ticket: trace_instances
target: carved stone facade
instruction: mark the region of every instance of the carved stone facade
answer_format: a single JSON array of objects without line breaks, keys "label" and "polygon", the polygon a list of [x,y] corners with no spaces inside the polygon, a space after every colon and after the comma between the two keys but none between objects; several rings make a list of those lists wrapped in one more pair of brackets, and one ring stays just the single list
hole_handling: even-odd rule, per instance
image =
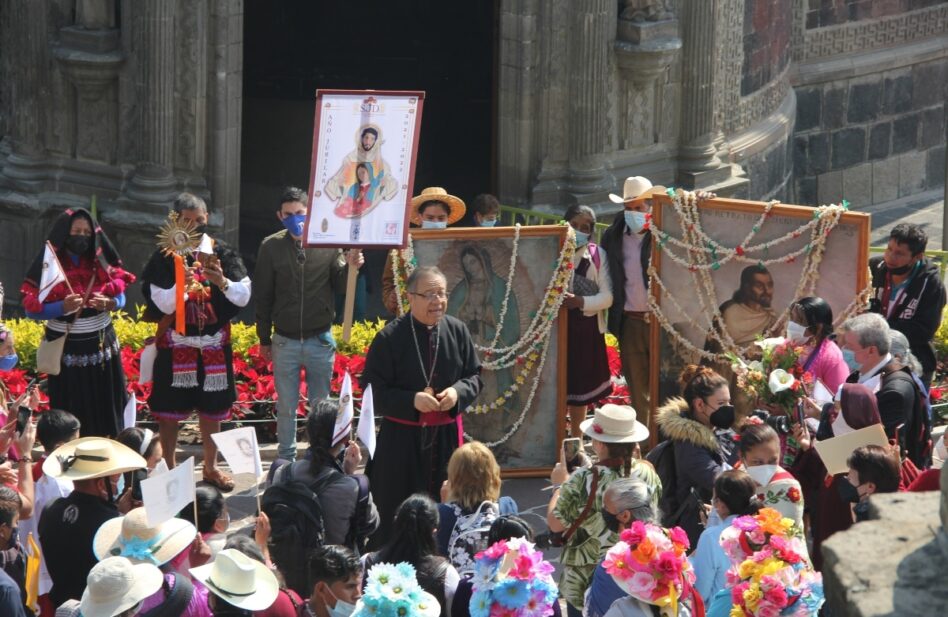
[{"label": "carved stone facade", "polygon": [[52,219],[66,206],[87,206],[95,194],[99,219],[115,240],[129,268],[138,273],[154,247],[154,233],[167,214],[172,198],[185,189],[207,198],[213,223],[227,240],[236,240],[238,223],[239,153],[241,120],[242,0],[129,0],[0,0],[0,225],[4,250],[0,252],[0,279],[7,283],[8,301],[16,302],[18,283],[44,240]]}]

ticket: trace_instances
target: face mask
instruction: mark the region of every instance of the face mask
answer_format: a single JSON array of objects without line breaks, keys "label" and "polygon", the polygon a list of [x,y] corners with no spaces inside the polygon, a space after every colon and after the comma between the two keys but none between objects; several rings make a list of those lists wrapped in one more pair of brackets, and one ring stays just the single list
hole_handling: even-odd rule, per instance
[{"label": "face mask", "polygon": [[777,465],[759,465],[755,466],[749,466],[744,469],[759,486],[766,486],[779,468]]},{"label": "face mask", "polygon": [[291,235],[298,237],[303,235],[304,226],[306,215],[294,214],[293,215],[289,215],[282,220],[283,225]]},{"label": "face mask", "polygon": [[626,210],[624,213],[625,222],[628,228],[634,233],[640,232],[646,224],[646,217],[645,213],[631,210]]},{"label": "face mask", "polygon": [[327,605],[326,607],[330,617],[350,617],[355,611],[356,605],[344,601],[332,594],[336,601],[335,606],[331,608]]},{"label": "face mask", "polygon": [[604,509],[601,511],[601,515],[605,524],[606,528],[610,531],[614,533],[618,533],[620,526],[620,522],[617,514],[612,514]]},{"label": "face mask", "polygon": [[207,228],[207,224],[196,225],[194,232],[198,234],[202,234],[206,233]]},{"label": "face mask", "polygon": [[852,371],[861,371],[861,364],[858,363],[855,358],[855,353],[851,350],[847,348],[842,348],[842,354],[844,361],[850,369]]},{"label": "face mask", "polygon": [[496,219],[492,220],[490,220],[484,219],[486,220],[481,220],[479,224],[480,224],[481,227],[494,227],[497,223]]},{"label": "face mask", "polygon": [[589,234],[576,230],[574,230],[576,242],[576,246],[579,247],[585,246],[589,240]]},{"label": "face mask", "polygon": [[422,220],[421,229],[446,229],[447,225],[447,221],[436,221]]},{"label": "face mask", "polygon": [[860,500],[860,495],[857,487],[851,484],[847,478],[842,478],[837,484],[838,493],[844,503],[858,503]]},{"label": "face mask", "polygon": [[806,326],[797,323],[791,320],[787,325],[787,338],[792,341],[802,341],[806,339]]},{"label": "face mask", "polygon": [[836,418],[831,425],[834,437],[838,437],[852,432],[856,429],[851,428],[846,421],[841,409],[837,414]]},{"label": "face mask", "polygon": [[722,429],[728,429],[733,425],[735,418],[735,409],[733,405],[722,405],[711,414],[709,419],[712,426]]},{"label": "face mask", "polygon": [[91,237],[82,235],[71,235],[66,239],[65,244],[66,248],[72,253],[76,255],[82,255],[91,247]]},{"label": "face mask", "polygon": [[18,361],[18,353],[14,353],[6,356],[0,356],[0,371],[8,371],[13,369],[17,365]]},{"label": "face mask", "polygon": [[900,276],[907,274],[915,266],[914,262],[909,264],[905,265],[898,268],[892,268],[888,269],[888,272],[893,275]]}]

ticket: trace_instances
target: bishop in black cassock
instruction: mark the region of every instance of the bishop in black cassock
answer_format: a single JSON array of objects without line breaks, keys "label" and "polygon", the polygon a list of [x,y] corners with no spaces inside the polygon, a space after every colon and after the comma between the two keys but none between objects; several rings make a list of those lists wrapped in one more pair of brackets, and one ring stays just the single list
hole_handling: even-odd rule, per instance
[{"label": "bishop in black cassock", "polygon": [[445,277],[436,267],[420,267],[413,272],[407,283],[411,312],[394,320],[378,333],[370,346],[361,380],[363,387],[372,385],[376,416],[382,417],[375,455],[366,468],[372,494],[382,522],[371,543],[374,548],[386,542],[398,506],[406,497],[419,492],[426,493],[437,499],[442,482],[447,478],[447,461],[463,439],[461,412],[471,404],[481,390],[480,365],[468,327],[456,318],[446,315],[447,299]]}]

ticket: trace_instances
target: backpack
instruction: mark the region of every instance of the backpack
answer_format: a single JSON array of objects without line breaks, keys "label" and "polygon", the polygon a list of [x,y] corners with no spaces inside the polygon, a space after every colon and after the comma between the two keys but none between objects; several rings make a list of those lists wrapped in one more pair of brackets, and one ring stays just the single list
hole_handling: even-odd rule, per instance
[{"label": "backpack", "polygon": [[464,515],[460,507],[453,503],[447,505],[453,509],[456,520],[449,538],[447,548],[447,557],[462,577],[474,573],[475,555],[487,548],[488,535],[492,524],[500,515],[498,504],[485,500],[474,512]]},{"label": "backpack", "polygon": [[287,585],[303,598],[310,594],[309,557],[312,551],[324,544],[325,536],[323,509],[319,496],[323,489],[343,477],[342,473],[332,469],[319,480],[310,485],[298,479],[300,466],[309,464],[309,461],[299,461],[286,466],[279,478],[266,489],[261,499],[261,509],[269,518],[272,531],[269,542],[272,561],[277,565],[285,577]]},{"label": "backpack", "polygon": [[908,369],[903,368],[890,372],[887,376],[907,381],[911,384],[914,392],[914,399],[911,411],[906,417],[903,425],[900,429],[898,442],[904,457],[909,459],[920,469],[927,469],[931,463],[932,445],[931,434],[932,424],[928,409],[928,397],[921,389]]}]

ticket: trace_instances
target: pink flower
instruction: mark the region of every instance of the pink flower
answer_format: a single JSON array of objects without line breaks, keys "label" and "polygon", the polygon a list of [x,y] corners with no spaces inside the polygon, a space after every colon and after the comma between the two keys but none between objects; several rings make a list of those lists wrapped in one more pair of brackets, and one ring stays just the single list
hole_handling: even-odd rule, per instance
[{"label": "pink flower", "polygon": [[683,546],[686,550],[690,548],[690,541],[685,531],[679,527],[674,527],[669,530],[671,540],[675,543]]},{"label": "pink flower", "polygon": [[652,599],[652,595],[656,588],[656,580],[652,575],[644,572],[635,572],[632,576],[624,581],[626,589],[628,593],[640,599],[647,600]]},{"label": "pink flower", "polygon": [[630,545],[630,547],[634,547],[641,543],[647,536],[647,529],[645,525],[642,521],[635,521],[630,528],[623,531],[620,535],[622,541]]},{"label": "pink flower", "polygon": [[609,574],[623,579],[631,576],[634,571],[632,567],[633,558],[627,546],[623,543],[619,543],[609,550],[603,562],[603,567]]},{"label": "pink flower", "polygon": [[757,617],[779,617],[781,610],[782,609],[764,600],[758,604],[756,613]]},{"label": "pink flower", "polygon": [[[768,576],[762,579],[771,579],[771,584],[763,592],[764,600],[780,609],[786,607],[788,600],[787,595],[783,587],[776,580]],[[764,580],[762,580],[762,589],[763,587]]]},{"label": "pink flower", "polygon": [[666,579],[670,579],[665,582],[674,582],[680,577],[682,570],[682,559],[672,552],[667,551],[660,554],[655,564],[655,569]]},{"label": "pink flower", "polygon": [[731,524],[742,531],[749,532],[757,529],[758,524],[755,518],[751,516],[742,516],[735,519]]},{"label": "pink flower", "polygon": [[745,582],[741,582],[731,588],[732,604],[743,605],[743,594],[745,590],[749,587],[749,583]]},{"label": "pink flower", "polygon": [[795,564],[800,562],[802,558],[794,550],[790,541],[784,538],[777,536],[772,536],[769,541],[770,545],[781,559],[791,564]]},{"label": "pink flower", "polygon": [[518,609],[512,609],[504,607],[500,602],[494,602],[491,606],[489,616],[492,617],[520,617],[518,613]]},{"label": "pink flower", "polygon": [[500,559],[507,553],[507,545],[505,540],[501,540],[496,543],[475,556],[477,558],[485,557],[489,559]]}]

